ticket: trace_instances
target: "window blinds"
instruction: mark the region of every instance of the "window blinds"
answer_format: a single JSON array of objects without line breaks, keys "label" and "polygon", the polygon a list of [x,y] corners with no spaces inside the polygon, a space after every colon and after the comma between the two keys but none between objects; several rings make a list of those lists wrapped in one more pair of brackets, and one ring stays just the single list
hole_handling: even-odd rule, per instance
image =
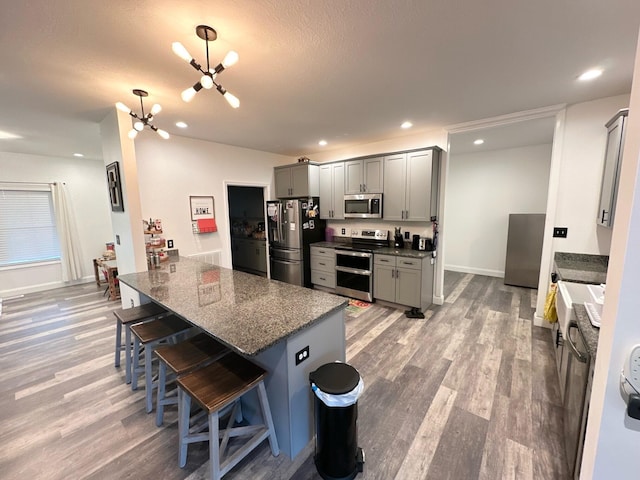
[{"label": "window blinds", "polygon": [[0,189],[0,267],[56,260],[60,260],[60,250],[51,195],[51,191],[33,190],[12,190]]}]

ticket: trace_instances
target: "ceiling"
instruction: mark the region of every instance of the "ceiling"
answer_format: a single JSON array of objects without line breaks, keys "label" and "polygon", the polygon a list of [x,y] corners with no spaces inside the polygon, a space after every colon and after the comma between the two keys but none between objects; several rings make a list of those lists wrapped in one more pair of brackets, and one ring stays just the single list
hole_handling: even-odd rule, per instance
[{"label": "ceiling", "polygon": [[[415,132],[562,103],[574,103],[629,92],[640,19],[639,0],[563,0],[456,2],[449,0],[322,0],[235,0],[133,1],[49,0],[17,1],[3,0],[0,21],[0,129],[23,138],[0,141],[0,150],[65,157],[79,152],[90,158],[101,158],[99,123],[118,100],[139,111],[138,99],[130,91],[138,87],[149,91],[145,109],[158,102],[164,107],[153,123],[169,133],[292,156],[307,155],[312,158],[321,137],[330,143],[323,149],[335,149],[408,134],[398,126],[405,120],[413,121]],[[171,42],[181,41],[198,62],[205,62],[205,43],[194,34],[197,24],[208,24],[218,31],[218,40],[210,43],[211,61],[216,65],[230,48],[239,52],[240,61],[217,77],[221,84],[242,101],[239,109],[232,109],[215,90],[201,91],[188,105],[181,100],[180,92],[197,81],[199,74],[171,51]],[[575,78],[586,69],[598,66],[605,70],[601,78],[586,84]],[[190,125],[182,131],[173,124],[181,119]]]}]

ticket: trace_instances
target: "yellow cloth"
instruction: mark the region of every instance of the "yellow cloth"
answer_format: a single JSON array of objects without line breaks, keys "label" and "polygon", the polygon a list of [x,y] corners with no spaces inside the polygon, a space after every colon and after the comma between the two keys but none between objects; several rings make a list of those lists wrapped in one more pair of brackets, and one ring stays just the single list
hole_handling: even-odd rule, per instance
[{"label": "yellow cloth", "polygon": [[557,286],[554,282],[550,286],[549,291],[546,298],[544,310],[544,319],[550,323],[554,323],[558,320],[556,308],[556,294]]}]

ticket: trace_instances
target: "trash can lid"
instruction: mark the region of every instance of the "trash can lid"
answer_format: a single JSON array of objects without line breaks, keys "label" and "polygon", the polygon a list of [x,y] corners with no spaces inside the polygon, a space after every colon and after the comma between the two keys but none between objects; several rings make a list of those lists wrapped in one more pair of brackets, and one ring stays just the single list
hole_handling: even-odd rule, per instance
[{"label": "trash can lid", "polygon": [[355,368],[345,363],[336,362],[325,364],[309,374],[309,378],[318,388],[324,392],[331,394],[340,395],[350,392],[356,388],[360,380],[360,376]]}]

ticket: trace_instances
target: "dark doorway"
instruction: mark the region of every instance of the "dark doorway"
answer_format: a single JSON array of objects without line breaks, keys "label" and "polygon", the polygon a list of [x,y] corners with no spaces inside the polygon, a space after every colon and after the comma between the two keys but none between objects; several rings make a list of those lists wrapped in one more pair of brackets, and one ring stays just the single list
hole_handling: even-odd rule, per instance
[{"label": "dark doorway", "polygon": [[266,236],[264,210],[265,206],[264,191],[263,187],[241,186],[228,186],[229,215],[231,230],[232,269],[267,277]]}]

